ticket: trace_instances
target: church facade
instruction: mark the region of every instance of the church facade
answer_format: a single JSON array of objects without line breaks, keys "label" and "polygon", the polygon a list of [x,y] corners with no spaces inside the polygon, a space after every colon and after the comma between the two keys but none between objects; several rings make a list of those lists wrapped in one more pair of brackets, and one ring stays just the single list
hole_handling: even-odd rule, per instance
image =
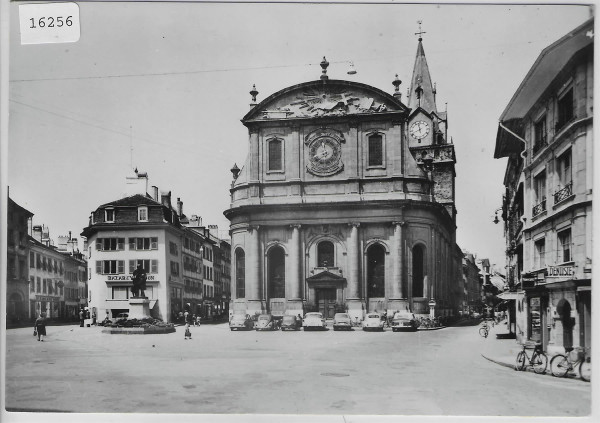
[{"label": "church facade", "polygon": [[285,88],[257,104],[255,88],[250,112],[241,120],[249,132],[248,156],[241,170],[234,166],[230,208],[223,213],[230,220],[232,272],[232,309],[234,313],[302,314],[309,311],[318,311],[331,318],[335,312],[347,311],[353,319],[361,319],[367,311],[409,310],[418,315],[450,316],[458,313],[462,292],[460,281],[462,254],[456,244],[454,146],[447,142],[446,114],[436,110],[435,93],[420,38],[407,105],[401,101],[398,77],[392,82],[396,90],[391,94],[365,84],[328,78],[326,58],[322,63],[321,79]]}]

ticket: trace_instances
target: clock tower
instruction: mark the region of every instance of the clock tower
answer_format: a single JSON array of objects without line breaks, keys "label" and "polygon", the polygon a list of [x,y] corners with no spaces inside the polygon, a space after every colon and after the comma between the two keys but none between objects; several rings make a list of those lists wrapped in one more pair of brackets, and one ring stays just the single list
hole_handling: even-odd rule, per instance
[{"label": "clock tower", "polygon": [[429,160],[431,164],[431,175],[434,182],[434,197],[436,201],[444,204],[455,221],[456,212],[455,205],[455,155],[453,143],[448,143],[447,132],[448,127],[447,112],[438,112],[436,104],[437,87],[432,81],[423,46],[423,31],[419,30],[418,45],[408,97],[408,105],[411,109],[407,124],[408,129],[407,138],[411,152],[417,161]]}]

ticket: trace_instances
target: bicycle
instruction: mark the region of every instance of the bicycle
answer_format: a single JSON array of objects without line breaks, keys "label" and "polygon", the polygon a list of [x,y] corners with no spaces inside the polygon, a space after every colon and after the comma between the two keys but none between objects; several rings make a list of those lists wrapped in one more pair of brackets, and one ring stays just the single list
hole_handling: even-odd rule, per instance
[{"label": "bicycle", "polygon": [[581,379],[587,382],[591,381],[591,355],[587,355],[585,351],[589,348],[581,348],[578,350],[579,354],[576,360],[572,361],[570,357],[570,353],[574,348],[565,348],[565,354],[559,354],[554,356],[550,362],[551,371],[553,376],[558,377],[565,377],[569,372],[573,372],[578,365],[579,369],[579,374]]},{"label": "bicycle", "polygon": [[490,328],[488,324],[485,321],[482,326],[479,330],[479,333],[482,337],[487,338],[489,333]]},{"label": "bicycle", "polygon": [[[515,366],[515,370],[524,371],[527,366],[531,366],[536,374],[544,374],[546,370],[548,363],[548,359],[547,355],[543,352],[541,344],[535,344],[532,349],[530,344],[522,344],[523,349],[517,354]],[[534,350],[533,351],[530,357],[526,351],[530,349]]]}]

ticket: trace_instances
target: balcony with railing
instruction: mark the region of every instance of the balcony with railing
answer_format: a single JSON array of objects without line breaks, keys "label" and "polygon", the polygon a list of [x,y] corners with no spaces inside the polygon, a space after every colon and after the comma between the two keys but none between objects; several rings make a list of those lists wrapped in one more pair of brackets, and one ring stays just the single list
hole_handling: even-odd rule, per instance
[{"label": "balcony with railing", "polygon": [[540,202],[532,208],[532,218],[534,218],[546,211],[546,198],[543,198],[541,202]]},{"label": "balcony with railing", "polygon": [[562,202],[572,197],[573,195],[573,189],[572,191],[573,186],[572,182],[571,182],[566,185],[566,186],[554,193],[554,204],[557,205]]}]

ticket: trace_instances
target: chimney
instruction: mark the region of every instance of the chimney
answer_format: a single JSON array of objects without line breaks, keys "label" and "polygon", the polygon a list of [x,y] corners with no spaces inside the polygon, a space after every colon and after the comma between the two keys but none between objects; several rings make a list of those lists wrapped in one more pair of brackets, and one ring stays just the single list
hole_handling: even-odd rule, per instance
[{"label": "chimney", "polygon": [[208,229],[210,234],[215,237],[218,238],[218,225],[208,225]]},{"label": "chimney", "polygon": [[70,239],[70,237],[64,236],[58,236],[58,250],[62,252],[64,252],[68,251],[68,243]]},{"label": "chimney", "polygon": [[170,209],[172,208],[171,205],[171,191],[161,191],[161,204],[166,207]]},{"label": "chimney", "polygon": [[177,212],[179,217],[181,217],[183,214],[182,210],[183,204],[183,203],[178,196],[177,201]]},{"label": "chimney", "polygon": [[156,186],[152,186],[152,198],[157,202],[159,201],[158,196],[158,187]]},{"label": "chimney", "polygon": [[146,195],[148,187],[148,174],[145,172],[139,172],[135,168],[134,174],[126,177],[126,187],[125,196],[132,196],[137,194]]},{"label": "chimney", "polygon": [[32,229],[32,237],[39,242],[42,242],[42,226],[38,225],[34,225]]}]

